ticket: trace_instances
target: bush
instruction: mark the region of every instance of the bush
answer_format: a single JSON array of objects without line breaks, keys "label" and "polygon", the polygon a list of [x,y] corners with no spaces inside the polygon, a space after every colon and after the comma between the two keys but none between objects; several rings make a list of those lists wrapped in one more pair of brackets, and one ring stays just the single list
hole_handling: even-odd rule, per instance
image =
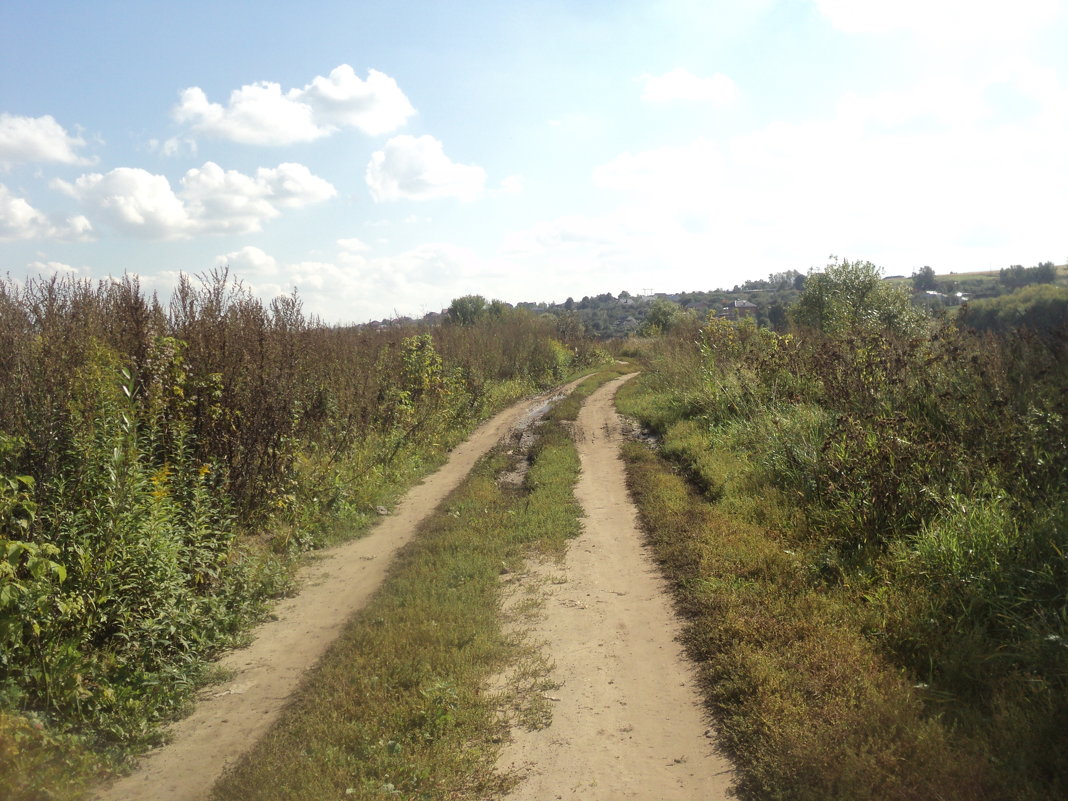
[{"label": "bush", "polygon": [[800,297],[792,310],[792,319],[796,326],[833,335],[845,333],[876,333],[900,336],[910,336],[920,331],[925,317],[922,311],[913,306],[909,294],[903,287],[883,282],[880,269],[870,262],[839,260],[835,258],[823,272],[810,272]]}]

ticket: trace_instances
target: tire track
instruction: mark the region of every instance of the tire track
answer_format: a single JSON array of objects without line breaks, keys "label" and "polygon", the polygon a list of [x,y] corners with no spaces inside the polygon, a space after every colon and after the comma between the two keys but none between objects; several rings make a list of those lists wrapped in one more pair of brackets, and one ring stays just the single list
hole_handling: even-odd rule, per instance
[{"label": "tire track", "polygon": [[575,494],[587,513],[583,534],[571,544],[563,566],[550,566],[542,619],[534,624],[532,637],[545,643],[544,653],[555,666],[550,677],[561,686],[553,692],[552,724],[537,731],[516,730],[497,766],[504,771],[518,770],[525,779],[509,797],[510,801],[657,799],[664,801],[711,801],[727,798],[733,770],[725,758],[716,753],[690,665],[676,639],[679,629],[663,580],[643,547],[635,509],[626,490],[624,467],[618,453],[622,426],[613,404],[615,393],[631,374],[604,385],[587,400],[575,424],[575,437],[583,469]]}]

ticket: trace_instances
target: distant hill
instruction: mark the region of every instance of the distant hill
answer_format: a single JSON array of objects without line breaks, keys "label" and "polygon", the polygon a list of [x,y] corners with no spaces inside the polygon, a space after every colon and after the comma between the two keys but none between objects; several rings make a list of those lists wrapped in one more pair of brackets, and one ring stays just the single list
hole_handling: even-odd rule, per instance
[{"label": "distant hill", "polygon": [[[732,316],[740,301],[756,306],[752,314],[758,325],[784,330],[788,325],[787,310],[797,299],[804,285],[805,274],[793,270],[772,274],[765,279],[750,280],[728,289],[632,295],[625,291],[616,296],[608,293],[576,299],[570,298],[561,303],[528,302],[516,304],[537,314],[573,315],[591,332],[600,337],[625,336],[639,331],[655,301],[669,301],[702,320],[711,314]],[[999,297],[1014,291],[1043,265],[1028,269],[1015,265],[1004,269],[968,272],[930,273],[933,280],[930,289],[916,289],[914,302],[932,309],[947,308],[953,311],[964,302]],[[1068,285],[1068,265],[1055,266],[1046,262],[1052,270],[1053,284]],[[889,276],[885,280],[915,287],[919,271],[910,276]]]},{"label": "distant hill", "polygon": [[[731,288],[637,295],[622,290],[618,296],[608,292],[579,299],[569,298],[562,302],[519,302],[514,307],[534,313],[576,318],[592,335],[607,338],[638,333],[656,301],[675,303],[682,312],[704,319],[711,314],[727,316],[751,316],[761,326],[784,330],[788,327],[787,309],[798,299],[807,274],[794,270],[770,274],[766,279],[748,280]],[[963,303],[1000,297],[1031,283],[1047,283],[1068,287],[1068,266],[1045,262],[1030,268],[1014,265],[1000,270],[936,273],[929,267],[920,268],[911,276],[887,276],[884,280],[909,286],[914,289],[914,301],[933,310],[946,309],[953,314]],[[378,328],[421,323],[432,325],[444,323],[449,315],[444,311],[429,313],[420,320],[404,317],[366,324]]]}]

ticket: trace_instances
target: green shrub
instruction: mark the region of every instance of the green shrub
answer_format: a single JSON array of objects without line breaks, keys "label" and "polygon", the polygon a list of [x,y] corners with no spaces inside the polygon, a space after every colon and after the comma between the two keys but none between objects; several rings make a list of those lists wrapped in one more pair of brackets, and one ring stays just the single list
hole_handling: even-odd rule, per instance
[{"label": "green shrub", "polygon": [[[769,540],[798,561],[795,570],[751,553],[748,567],[727,566],[705,586],[715,599],[751,590],[760,604],[777,591],[752,583],[763,575],[837,599],[837,614],[851,617],[851,630],[913,683],[920,699],[920,728],[945,720],[952,750],[963,761],[994,766],[973,790],[989,798],[1058,798],[1068,785],[1064,764],[1068,655],[1068,362],[1063,314],[1053,311],[1041,336],[1006,325],[980,332],[970,310],[961,321],[915,324],[892,297],[885,308],[876,272],[851,265],[848,287],[836,273],[817,281],[795,320],[810,322],[787,336],[723,320],[710,320],[696,337],[667,337],[643,357],[648,373],[619,393],[620,409],[636,415],[661,437],[661,450],[724,516],[764,529]],[[988,307],[1000,312],[1053,299],[1054,287],[1037,287]],[[758,682],[774,655],[744,661],[739,681]],[[784,759],[791,745],[776,744]],[[795,653],[798,670],[809,670]],[[766,691],[787,692],[785,684]]]}]

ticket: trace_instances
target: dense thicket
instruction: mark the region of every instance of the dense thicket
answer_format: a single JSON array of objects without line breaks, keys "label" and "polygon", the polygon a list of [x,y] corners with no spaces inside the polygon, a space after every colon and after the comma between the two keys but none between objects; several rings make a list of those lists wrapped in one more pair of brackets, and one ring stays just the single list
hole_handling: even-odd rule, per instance
[{"label": "dense thicket", "polygon": [[1033,284],[1052,283],[1056,280],[1056,268],[1053,262],[1044,262],[1032,268],[1026,268],[1021,265],[1014,265],[999,271],[999,281],[1011,290]]},{"label": "dense thicket", "polygon": [[146,294],[134,278],[96,284],[77,280],[0,281],[0,774],[36,771],[25,739],[91,732],[94,739],[119,746],[144,738],[187,697],[205,655],[230,639],[287,580],[277,557],[322,543],[340,526],[354,526],[373,517],[374,508],[445,452],[473,423],[502,404],[597,356],[580,334],[526,313],[509,311],[469,326],[335,328],[306,318],[295,296],[264,304],[219,272],[199,284],[183,278],[167,305]]},{"label": "dense thicket", "polygon": [[[983,332],[968,325],[919,319],[875,277],[870,265],[844,263],[807,282],[789,335],[720,320],[678,334],[661,348],[652,365],[673,400],[650,419],[689,433],[691,445],[676,447],[683,463],[713,500],[732,491],[765,496],[767,509],[790,508],[792,513],[759,512],[780,549],[799,561],[811,596],[850,600],[857,635],[909,678],[931,721],[943,727],[962,759],[975,766],[983,798],[1061,798],[1068,792],[1068,472],[1068,333],[1063,325],[1043,325],[1041,334],[1005,323]],[[1004,322],[1012,301],[991,305],[991,316]],[[1052,288],[1034,289],[1035,301],[1056,294]]]},{"label": "dense thicket", "polygon": [[960,320],[962,324],[975,329],[1006,333],[1023,329],[1053,340],[1062,340],[1068,337],[1068,288],[1042,284],[1028,286],[1006,295],[971,302],[962,310]]}]

